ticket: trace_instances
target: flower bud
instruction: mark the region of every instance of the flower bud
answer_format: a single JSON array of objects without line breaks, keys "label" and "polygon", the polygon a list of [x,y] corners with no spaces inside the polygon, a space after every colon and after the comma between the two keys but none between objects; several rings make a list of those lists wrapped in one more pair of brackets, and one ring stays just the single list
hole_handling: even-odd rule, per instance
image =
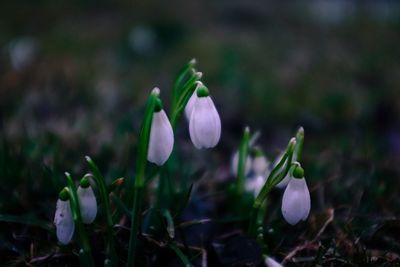
[{"label": "flower bud", "polygon": [[66,188],[61,191],[59,195],[59,199],[57,200],[55,216],[54,219],[54,223],[56,227],[56,236],[60,243],[67,245],[71,240],[73,236],[75,228],[74,220],[72,214],[68,192]]},{"label": "flower bud", "polygon": [[199,149],[204,148],[210,148],[216,146],[219,141],[221,134],[221,123],[219,115],[210,96],[207,88],[199,81],[195,94],[195,99],[193,104],[193,108],[190,116],[189,127],[190,136],[193,143],[195,147]]},{"label": "flower bud", "polygon": [[163,165],[168,159],[172,152],[174,143],[174,137],[172,127],[165,112],[162,108],[161,101],[156,105],[155,111],[153,114],[152,123],[150,133],[149,145],[147,159],[151,162],[156,164],[159,166]]},{"label": "flower bud", "polygon": [[252,168],[256,176],[263,175],[265,175],[267,171],[269,168],[270,163],[260,149],[256,148],[255,153],[252,164]]},{"label": "flower bud", "polygon": [[80,210],[82,221],[82,222],[86,224],[90,224],[95,220],[97,213],[97,203],[95,195],[91,186],[89,180],[86,176],[81,179],[80,184],[80,185],[77,190],[77,194],[79,199]]},{"label": "flower bud", "polygon": [[281,211],[285,219],[289,224],[293,225],[297,224],[301,220],[306,220],[309,214],[311,205],[310,194],[304,177],[300,178],[294,178],[292,177],[289,182],[287,186],[283,195]]}]

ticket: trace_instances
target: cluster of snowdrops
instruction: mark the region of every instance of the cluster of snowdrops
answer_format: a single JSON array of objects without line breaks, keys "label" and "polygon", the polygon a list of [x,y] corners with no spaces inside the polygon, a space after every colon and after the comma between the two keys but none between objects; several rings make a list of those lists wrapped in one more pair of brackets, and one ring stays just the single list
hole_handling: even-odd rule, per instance
[{"label": "cluster of snowdrops", "polygon": [[[145,185],[144,180],[147,161],[151,162],[161,167],[167,163],[174,148],[174,132],[177,120],[183,115],[188,122],[190,138],[194,146],[198,149],[205,149],[214,147],[218,144],[221,134],[221,119],[208,90],[201,80],[202,74],[195,69],[196,61],[192,60],[184,66],[177,76],[173,88],[173,96],[170,116],[168,117],[163,107],[158,87],[153,89],[148,99],[140,133],[134,185],[134,196],[131,221],[128,262],[128,266],[135,266],[135,255],[141,208],[142,191]],[[263,226],[261,217],[266,197],[273,187],[285,188],[282,201],[282,215],[290,225],[296,224],[301,220],[306,220],[310,211],[310,194],[304,176],[304,171],[299,162],[304,138],[304,131],[301,127],[290,141],[285,151],[271,165],[261,148],[254,145],[257,135],[251,136],[249,128],[246,126],[239,148],[232,158],[232,172],[237,178],[237,189],[239,194],[244,190],[254,194],[254,203],[249,213],[249,235],[256,238]],[[109,229],[107,231],[107,242],[105,266],[118,266],[113,244],[113,223],[109,211],[109,194],[104,180],[97,167],[90,158],[85,157],[92,172],[81,179],[77,190],[70,174],[66,173],[68,184],[59,194],[54,220],[58,241],[64,245],[69,244],[75,234],[79,237],[81,264],[94,265],[88,241],[83,224],[91,224],[96,218],[98,208],[96,196],[92,187],[95,183]],[[264,257],[266,266],[282,266],[265,252]],[[118,185],[120,180],[113,182]]]}]

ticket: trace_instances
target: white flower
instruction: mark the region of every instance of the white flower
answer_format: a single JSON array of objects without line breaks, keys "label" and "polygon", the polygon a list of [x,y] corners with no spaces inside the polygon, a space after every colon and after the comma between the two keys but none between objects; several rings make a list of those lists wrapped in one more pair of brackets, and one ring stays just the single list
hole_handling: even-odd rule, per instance
[{"label": "white flower", "polygon": [[77,194],[79,199],[81,218],[82,218],[82,222],[86,224],[90,224],[95,220],[97,213],[97,203],[95,195],[91,186],[90,185],[85,188],[86,187],[79,186],[77,190]]},{"label": "white flower", "polygon": [[155,111],[153,114],[149,143],[147,159],[151,162],[155,163],[159,166],[163,165],[168,159],[173,149],[174,141],[174,137],[172,127],[164,110],[160,109],[159,111]]},{"label": "white flower", "polygon": [[284,192],[282,202],[282,213],[285,219],[289,224],[293,225],[297,224],[301,220],[306,220],[309,214],[310,210],[310,194],[306,182],[304,178],[296,178],[292,177],[289,182]]},{"label": "white flower", "polygon": [[283,267],[283,265],[277,262],[277,261],[270,257],[266,257],[265,259],[265,263],[267,266],[268,267]]},{"label": "white flower", "polygon": [[248,179],[247,178],[245,188],[246,186],[246,191],[251,192],[253,193],[256,198],[264,185],[266,181],[266,179],[263,175],[259,175],[255,178],[251,179]]},{"label": "white flower", "polygon": [[256,176],[257,175],[265,175],[268,169],[270,164],[266,157],[263,155],[257,155],[253,160],[252,168]]},{"label": "white flower", "polygon": [[70,201],[68,200],[63,201],[65,200],[58,199],[56,207],[56,210],[54,219],[54,223],[56,227],[56,232],[57,238],[59,242],[65,245],[69,243],[71,240],[74,233],[75,226],[70,205]]},{"label": "white flower", "polygon": [[190,136],[193,143],[195,147],[199,149],[204,148],[210,148],[216,146],[219,141],[221,134],[221,123],[220,118],[218,112],[215,107],[213,102],[209,95],[208,90],[200,81],[196,90],[196,97],[194,101],[192,113],[190,118],[189,125]]},{"label": "white flower", "polygon": [[[232,174],[236,177],[237,175],[238,167],[239,157],[239,153],[240,152],[236,151],[233,156],[231,162],[231,170]],[[252,162],[250,157],[248,156],[246,160],[245,167],[245,174],[246,176],[250,173],[252,165]]]}]

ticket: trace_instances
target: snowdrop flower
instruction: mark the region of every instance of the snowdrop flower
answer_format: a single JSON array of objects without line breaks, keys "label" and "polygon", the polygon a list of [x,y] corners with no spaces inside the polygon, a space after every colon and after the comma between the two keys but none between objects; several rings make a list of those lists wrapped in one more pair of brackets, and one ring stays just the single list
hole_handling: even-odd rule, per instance
[{"label": "snowdrop flower", "polygon": [[[152,123],[150,133],[149,145],[147,159],[151,162],[156,164],[159,166],[163,165],[168,159],[173,149],[174,141],[174,137],[172,127],[164,110],[163,111],[161,100],[157,99],[159,100],[156,106],[155,110],[153,114]],[[159,95],[159,89],[155,88],[152,93]]]},{"label": "snowdrop flower", "polygon": [[54,220],[54,223],[56,227],[56,236],[60,243],[67,245],[71,240],[73,236],[75,228],[74,220],[72,214],[69,197],[67,189],[63,189],[59,195],[59,199],[57,200],[56,209]]},{"label": "snowdrop flower", "polygon": [[267,267],[283,267],[283,265],[277,262],[277,261],[270,257],[266,257],[265,259],[265,263]]},{"label": "snowdrop flower", "polygon": [[82,222],[86,224],[90,224],[95,220],[97,213],[97,203],[96,198],[87,176],[86,176],[81,179],[80,184],[80,185],[77,190],[77,194],[79,199],[80,210],[82,221]]},{"label": "snowdrop flower", "polygon": [[[236,177],[237,176],[238,168],[239,157],[239,153],[240,152],[236,151],[233,156],[231,162],[231,170],[232,174]],[[246,177],[250,172],[252,167],[252,161],[249,155],[246,160],[245,167],[245,173]]]},{"label": "snowdrop flower", "polygon": [[256,198],[264,185],[266,181],[266,179],[263,175],[259,175],[255,178],[249,179],[246,180],[245,188],[246,186],[246,191],[251,192],[253,193]]},{"label": "snowdrop flower", "polygon": [[219,115],[210,96],[208,90],[201,82],[197,82],[196,97],[194,101],[193,108],[190,118],[189,125],[190,136],[193,143],[195,147],[199,149],[204,148],[210,148],[216,146],[219,141],[221,133],[221,123]]},{"label": "snowdrop flower", "polygon": [[255,149],[255,155],[252,164],[252,168],[256,176],[261,176],[259,175],[264,176],[269,168],[270,163],[269,162],[261,150],[262,149],[256,148]]},{"label": "snowdrop flower", "polygon": [[293,169],[292,176],[284,192],[282,202],[282,208],[281,206],[282,213],[285,219],[289,224],[293,225],[297,224],[301,220],[306,220],[309,214],[311,205],[310,200],[310,195],[304,176],[304,171],[299,164]]}]

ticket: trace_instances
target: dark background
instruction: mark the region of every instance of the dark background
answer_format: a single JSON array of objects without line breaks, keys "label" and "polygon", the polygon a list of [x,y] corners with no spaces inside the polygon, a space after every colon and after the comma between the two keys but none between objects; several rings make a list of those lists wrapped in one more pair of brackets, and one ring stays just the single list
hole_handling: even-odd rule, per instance
[{"label": "dark background", "polygon": [[[33,214],[37,217],[51,221],[58,190],[64,185],[62,174],[66,169],[78,175],[85,174],[84,155],[92,155],[108,177],[133,177],[136,142],[146,97],[154,86],[161,87],[161,96],[168,112],[171,84],[181,66],[193,57],[198,60],[198,70],[203,72],[203,80],[209,88],[222,120],[222,140],[216,149],[196,154],[191,147],[185,156],[188,161],[198,160],[209,169],[228,170],[231,155],[238,145],[244,125],[263,132],[259,142],[272,162],[300,124],[305,128],[304,166],[312,197],[311,228],[319,228],[312,224],[330,208],[335,209],[335,224],[328,239],[334,239],[346,257],[352,257],[357,238],[363,240],[360,250],[370,258],[374,255],[387,261],[399,258],[400,242],[394,237],[399,233],[400,185],[400,4],[396,1],[297,1],[287,5],[272,1],[104,1],[2,1],[0,8],[0,213],[17,214]],[[177,135],[181,146],[190,146],[186,123],[182,121]],[[12,242],[3,231],[5,227],[1,224],[0,241]],[[281,220],[278,202],[271,220]],[[289,248],[278,248],[282,256]]]}]

